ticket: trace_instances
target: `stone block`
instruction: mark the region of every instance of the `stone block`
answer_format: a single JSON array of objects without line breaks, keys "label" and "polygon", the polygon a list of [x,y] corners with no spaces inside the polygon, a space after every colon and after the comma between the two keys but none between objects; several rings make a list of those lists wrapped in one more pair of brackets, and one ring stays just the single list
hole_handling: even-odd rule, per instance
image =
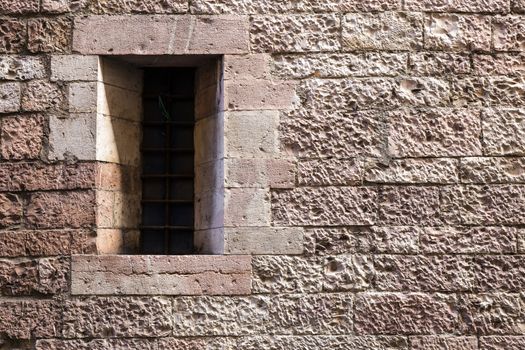
[{"label": "stone block", "polygon": [[240,227],[236,228],[224,228],[224,254],[248,254],[252,255],[275,254],[301,254],[303,251],[303,231],[299,228],[280,228],[258,227]]},{"label": "stone block", "polygon": [[410,54],[408,64],[409,72],[415,75],[435,75],[458,74],[467,74],[472,71],[471,64],[468,55],[460,53],[446,52],[415,52]]},{"label": "stone block", "polygon": [[524,288],[525,280],[523,269],[525,257],[521,256],[490,256],[486,255],[476,257],[474,261],[474,267],[476,272],[476,276],[479,286],[479,290],[484,292],[501,291],[513,292]]},{"label": "stone block", "polygon": [[77,159],[82,160],[96,160],[96,131],[97,129],[96,116],[93,112],[88,114],[73,114],[66,118],[61,118],[54,116],[50,116],[49,153],[48,157],[52,160]]},{"label": "stone block", "polygon": [[398,159],[392,160],[386,164],[381,161],[373,160],[366,163],[365,181],[375,183],[392,183],[407,184],[424,183],[437,184],[458,183],[458,169],[460,164],[459,160],[451,158],[425,158],[421,159],[413,158],[411,159]]},{"label": "stone block", "polygon": [[483,144],[483,148],[486,155],[496,156],[509,155],[525,155],[525,145],[522,141],[525,136],[525,109],[519,109],[509,110],[487,109],[482,112]]},{"label": "stone block", "polygon": [[44,111],[50,109],[60,109],[63,107],[65,100],[64,93],[61,87],[55,84],[42,80],[35,80],[25,84],[22,91],[21,107],[25,111]]},{"label": "stone block", "polygon": [[68,339],[82,338],[133,337],[157,337],[166,336],[172,333],[172,322],[171,317],[173,313],[171,300],[163,297],[150,297],[101,297],[73,298],[65,301],[63,308],[63,320],[62,337]]},{"label": "stone block", "polygon": [[140,162],[140,149],[141,127],[140,123],[131,122],[124,119],[114,118],[109,117],[102,114],[98,113],[96,119],[96,159],[100,161],[109,162],[132,166],[139,166]]},{"label": "stone block", "polygon": [[8,0],[2,0],[0,3],[0,14],[5,15],[20,14],[24,15],[38,13],[40,5],[39,0],[28,0],[22,1],[12,2]]},{"label": "stone block", "polygon": [[225,83],[225,100],[224,105],[229,110],[264,110],[287,109],[291,108],[296,99],[295,90],[295,82],[287,81],[251,80],[227,80]]},{"label": "stone block", "polygon": [[279,115],[278,111],[245,111],[241,112],[229,112],[224,115],[224,152],[226,157],[259,158],[276,158],[279,152],[279,138],[278,140]]},{"label": "stone block", "polygon": [[267,54],[251,54],[247,55],[225,55],[223,60],[224,68],[224,80],[265,80],[270,78],[270,66],[271,56]]},{"label": "stone block", "polygon": [[[249,44],[247,18],[242,16],[172,16],[168,15],[160,16],[140,16],[90,16],[76,19],[73,37],[73,50],[83,54],[146,54],[151,55],[174,54],[234,54],[247,53]],[[175,36],[173,31],[175,26],[178,29]]]},{"label": "stone block", "polygon": [[296,336],[269,335],[265,336],[241,337],[238,342],[238,347],[247,350],[256,350],[262,347],[266,349],[288,349],[297,348],[306,350],[327,349],[344,349],[345,347],[356,350],[366,350],[370,349],[379,350],[408,350],[408,344],[405,338],[397,336],[366,336],[344,335],[318,335]]},{"label": "stone block", "polygon": [[295,165],[293,161],[284,159],[243,159],[233,158],[224,160],[224,186],[229,187],[240,187],[285,188],[290,188],[294,187],[295,179]]},{"label": "stone block", "polygon": [[68,12],[72,10],[76,10],[80,2],[76,2],[73,0],[42,0],[41,7],[41,11],[45,13],[50,13],[55,14],[64,13]]},{"label": "stone block", "polygon": [[284,52],[318,52],[335,51],[339,50],[341,45],[339,40],[341,25],[339,17],[334,14],[322,14],[318,15],[292,15],[270,16],[252,16],[250,26],[250,39],[252,52],[265,52],[269,53]]},{"label": "stone block", "polygon": [[522,304],[522,300],[518,294],[512,294],[492,292],[493,293],[471,294],[467,294],[459,295],[457,304],[455,309],[460,316],[458,331],[465,335],[475,335],[479,336],[490,335],[522,335],[521,327],[523,319],[523,314],[520,308]]},{"label": "stone block", "polygon": [[0,163],[0,191],[24,191],[76,189],[87,189],[95,187],[95,164],[89,163],[63,164],[46,164],[38,162],[19,162],[15,163]]},{"label": "stone block", "polygon": [[380,187],[378,199],[378,222],[383,225],[439,225],[442,221],[442,217],[440,209],[440,188],[432,186],[417,187],[415,186],[405,186],[401,187],[395,186]]},{"label": "stone block", "polygon": [[385,12],[378,13],[351,13],[344,16],[342,24],[342,43],[343,49],[348,51],[359,50],[411,50],[423,47],[423,18],[421,14],[415,13]]},{"label": "stone block", "polygon": [[427,227],[422,229],[419,238],[422,252],[426,254],[512,254],[517,252],[517,238],[523,230],[511,227],[489,227]]},{"label": "stone block", "polygon": [[327,291],[331,292],[338,291],[353,291],[366,290],[371,288],[375,275],[374,262],[371,256],[361,255],[340,255],[332,257],[324,257],[322,268],[323,268],[323,281],[322,285],[323,291]]},{"label": "stone block", "polygon": [[59,331],[61,323],[61,312],[59,302],[52,300],[8,300],[4,299],[0,304],[3,313],[0,316],[0,333],[5,334],[8,338],[15,339],[30,339],[34,337],[41,338],[51,338],[59,336]]},{"label": "stone block", "polygon": [[233,256],[226,257],[216,256],[183,256],[179,257],[157,256],[73,256],[72,265],[72,295],[236,295],[249,294],[251,289],[251,257]]},{"label": "stone block", "polygon": [[72,22],[66,18],[41,18],[37,19],[30,19],[28,22],[28,50],[33,53],[44,52],[67,52],[70,50],[71,42],[71,32]]},{"label": "stone block", "polygon": [[364,187],[324,187],[322,188],[299,188],[291,190],[280,190],[272,191],[272,221],[273,225],[290,226],[315,226],[372,225],[377,221],[378,193],[376,189]]},{"label": "stone block", "polygon": [[525,53],[498,53],[500,54],[482,55],[483,54],[474,55],[473,59],[474,71],[476,74],[485,76],[498,75],[512,75],[525,73],[525,66],[522,64],[525,59]]},{"label": "stone block", "polygon": [[346,186],[362,184],[364,168],[363,160],[356,158],[344,159],[331,158],[327,159],[315,159],[298,161],[298,184],[302,186]]},{"label": "stone block", "polygon": [[479,111],[462,109],[452,109],[414,110],[401,110],[388,113],[389,127],[388,147],[390,155],[394,157],[428,157],[473,156],[481,154],[481,120]]},{"label": "stone block", "polygon": [[68,97],[68,105],[70,113],[82,113],[97,112],[97,82],[73,82],[68,85],[69,96]]},{"label": "stone block", "polygon": [[99,62],[99,58],[96,56],[70,55],[51,55],[51,81],[96,81],[98,77]]},{"label": "stone block", "polygon": [[27,236],[25,232],[15,231],[0,231],[0,257],[11,257],[26,256],[26,244]]},{"label": "stone block", "polygon": [[0,79],[5,80],[23,80],[40,79],[45,77],[46,73],[42,57],[8,55],[0,57]]},{"label": "stone block", "polygon": [[503,336],[486,336],[480,337],[480,348],[484,350],[517,350],[522,349],[525,345],[525,336],[507,336],[501,335]]},{"label": "stone block", "polygon": [[195,126],[194,135],[195,152],[194,161],[198,166],[210,161],[216,161],[224,157],[224,119],[221,114],[220,116],[205,118],[196,122]]},{"label": "stone block", "polygon": [[25,49],[27,40],[26,35],[27,24],[25,19],[13,18],[5,18],[0,20],[0,53],[20,53]]},{"label": "stone block", "polygon": [[521,157],[473,157],[471,158],[466,158],[461,160],[460,175],[462,183],[521,183],[525,182],[525,158]]},{"label": "stone block", "polygon": [[94,0],[89,5],[90,12],[97,14],[124,14],[131,13],[160,14],[183,13],[187,12],[188,8],[188,2],[181,0],[172,0],[168,1],[160,0],[149,0],[145,1],[141,0],[132,0],[128,1],[118,0]]},{"label": "stone block", "polygon": [[496,51],[525,51],[525,39],[521,34],[525,29],[525,20],[523,16],[514,15],[516,16],[507,16],[493,19],[493,46]]},{"label": "stone block", "polygon": [[11,160],[32,159],[39,157],[43,148],[44,136],[44,118],[40,115],[31,115],[27,116],[16,116],[3,118],[1,122],[1,139],[2,141],[0,149],[2,158]]},{"label": "stone block", "polygon": [[455,256],[451,255],[437,256],[413,256],[391,255],[381,255],[374,258],[374,262],[376,285],[377,289],[383,291],[396,291],[401,292],[406,291],[417,292],[415,291],[434,292],[463,292],[476,290],[478,286],[478,272],[475,265],[475,259],[467,256]]},{"label": "stone block", "polygon": [[425,48],[432,50],[457,51],[490,51],[491,47],[491,17],[487,16],[450,14],[432,14],[425,17]]},{"label": "stone block", "polygon": [[224,226],[231,227],[239,227],[247,226],[251,227],[270,226],[270,194],[268,189],[248,188],[233,188],[231,189],[226,189],[224,195]]},{"label": "stone block", "polygon": [[455,295],[441,294],[407,293],[359,293],[355,301],[355,328],[357,334],[408,334],[412,335],[450,333],[454,331],[458,324],[458,311],[454,308],[457,303]]},{"label": "stone block", "polygon": [[372,52],[365,53],[329,54],[324,53],[316,54],[290,55],[281,55],[273,57],[272,73],[284,79],[297,79],[313,77],[326,78],[360,77],[379,76],[396,76],[405,72],[408,54],[404,53]]},{"label": "stone block", "polygon": [[386,254],[414,254],[419,252],[420,248],[420,242],[421,228],[416,226],[377,226],[371,228],[369,232],[360,232],[360,236],[364,234],[368,241],[358,241],[357,250],[361,252],[366,252]]},{"label": "stone block", "polygon": [[525,13],[525,1],[523,0],[511,0],[511,3],[512,11],[518,13]]},{"label": "stone block", "polygon": [[410,344],[411,342],[411,349],[416,350],[439,350],[443,349],[458,350],[478,350],[478,339],[473,336],[460,336],[442,335],[440,336],[419,336],[411,337]]},{"label": "stone block", "polygon": [[0,113],[8,113],[15,112],[19,111],[20,107],[21,85],[18,83],[11,82],[9,83],[0,83]]},{"label": "stone block", "polygon": [[525,209],[525,203],[523,199],[525,195],[525,187],[522,185],[497,185],[485,186],[469,185],[467,186],[454,186],[446,187],[441,193],[441,212],[446,222],[453,224],[482,225],[521,225],[524,221],[520,213]]},{"label": "stone block", "polygon": [[62,228],[69,227],[74,228],[91,227],[95,225],[95,195],[93,191],[81,191],[77,192],[38,192],[32,193],[29,199],[25,215],[28,227],[47,228]]},{"label": "stone block", "polygon": [[480,13],[478,12],[487,13],[505,13],[509,11],[509,2],[505,0],[448,0],[407,0],[404,4],[404,9],[411,11],[438,12],[463,12]]},{"label": "stone block", "polygon": [[346,113],[340,111],[326,112],[317,110],[311,112],[304,108],[281,117],[280,130],[282,143],[284,151],[301,158],[321,158],[330,157],[338,159],[350,159],[360,156],[382,157],[386,151],[386,121],[381,113],[373,111]]}]

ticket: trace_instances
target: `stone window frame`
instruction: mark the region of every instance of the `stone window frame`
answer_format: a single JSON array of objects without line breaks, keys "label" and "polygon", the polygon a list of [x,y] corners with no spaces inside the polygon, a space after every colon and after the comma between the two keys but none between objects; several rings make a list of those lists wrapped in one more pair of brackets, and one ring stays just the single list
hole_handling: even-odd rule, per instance
[{"label": "stone window frame", "polygon": [[[50,123],[50,158],[56,160],[76,159],[99,162],[97,176],[97,255],[77,255],[72,257],[72,295],[151,294],[193,295],[198,294],[249,294],[251,289],[251,254],[301,254],[303,250],[303,229],[274,227],[271,222],[271,188],[293,188],[295,183],[295,160],[279,148],[279,111],[291,109],[296,99],[294,82],[275,80],[270,73],[270,55],[249,52],[248,16],[132,15],[128,16],[89,16],[75,19],[73,35],[73,55],[54,55],[51,60],[52,80],[68,85],[69,115],[52,117]],[[201,255],[175,256],[119,255],[127,252],[136,241],[137,233],[108,229],[102,225],[108,204],[115,221],[137,216],[114,204],[137,201],[132,195],[140,184],[129,180],[129,170],[123,171],[114,165],[135,166],[135,151],[122,155],[116,163],[111,157],[118,144],[112,140],[114,146],[106,147],[108,139],[102,132],[107,129],[108,121],[103,119],[108,107],[119,112],[118,98],[113,98],[111,90],[126,89],[130,97],[140,93],[140,79],[133,67],[122,63],[123,58],[129,61],[165,62],[176,58],[181,60],[215,58],[215,64],[199,66],[198,73],[197,106],[214,106],[210,109],[198,110],[195,138],[205,145],[196,150],[196,170],[215,175],[196,179],[196,202],[200,187],[210,189],[208,198],[202,194],[196,228],[195,242]],[[117,124],[123,120],[133,125],[140,122],[133,113],[123,112],[109,123]],[[141,135],[134,125],[126,135]],[[107,199],[106,192],[112,192],[113,201]],[[199,133],[215,136],[199,138]],[[199,164],[198,158],[207,160]]]}]

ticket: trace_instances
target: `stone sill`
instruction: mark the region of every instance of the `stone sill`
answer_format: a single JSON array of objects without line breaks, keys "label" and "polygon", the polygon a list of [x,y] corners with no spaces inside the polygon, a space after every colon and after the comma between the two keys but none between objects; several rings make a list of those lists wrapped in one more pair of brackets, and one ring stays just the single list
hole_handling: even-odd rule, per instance
[{"label": "stone sill", "polygon": [[251,293],[251,256],[243,255],[220,256],[214,255],[161,256],[148,255],[73,255],[71,270],[71,295],[246,295]]}]

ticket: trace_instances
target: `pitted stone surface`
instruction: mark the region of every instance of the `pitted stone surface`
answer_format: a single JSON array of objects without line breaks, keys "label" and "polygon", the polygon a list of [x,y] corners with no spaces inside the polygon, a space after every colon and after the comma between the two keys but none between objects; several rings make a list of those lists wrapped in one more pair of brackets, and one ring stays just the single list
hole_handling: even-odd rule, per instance
[{"label": "pitted stone surface", "polygon": [[23,56],[11,56],[2,56],[0,59],[0,78],[4,80],[21,80],[42,79],[46,74],[44,65],[44,61],[41,57]]},{"label": "pitted stone surface", "polygon": [[432,14],[425,17],[425,48],[430,50],[461,51],[489,51],[491,46],[491,18],[487,16],[449,14]]},{"label": "pitted stone surface", "polygon": [[419,75],[437,75],[435,76],[450,74],[466,74],[470,73],[472,69],[468,55],[464,54],[448,52],[415,52],[410,54],[408,64],[409,71],[414,74]]},{"label": "pitted stone surface", "polygon": [[362,184],[364,168],[363,162],[360,158],[342,159],[329,158],[331,159],[317,159],[300,161],[298,167],[298,185],[303,186],[327,186],[331,185],[336,186],[355,185]]},{"label": "pitted stone surface", "polygon": [[525,110],[521,109],[506,110],[490,109],[485,109],[482,114],[482,125],[484,138],[484,143],[483,147],[486,154],[495,156],[510,155],[525,155],[525,146],[521,141],[525,135]]},{"label": "pitted stone surface", "polygon": [[380,161],[371,161],[366,164],[365,181],[375,183],[432,183],[439,184],[456,183],[458,180],[458,174],[459,160],[448,158],[439,158],[417,159],[410,159],[392,160],[387,165]]},{"label": "pitted stone surface", "polygon": [[469,336],[416,336],[411,338],[410,342],[412,350],[440,350],[444,349],[459,350],[477,350],[478,342],[477,338],[473,336],[467,337]]}]

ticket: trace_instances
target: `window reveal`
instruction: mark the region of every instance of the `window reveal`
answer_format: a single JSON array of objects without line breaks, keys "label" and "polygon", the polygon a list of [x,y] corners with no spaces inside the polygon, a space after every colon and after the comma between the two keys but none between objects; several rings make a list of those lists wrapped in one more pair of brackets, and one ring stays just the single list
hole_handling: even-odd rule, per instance
[{"label": "window reveal", "polygon": [[195,70],[191,68],[147,68],[144,73],[143,104],[144,108],[141,151],[142,157],[142,210],[141,233],[141,249],[143,254],[193,254],[194,214],[194,128],[195,124],[194,107],[195,100],[194,87]]}]

